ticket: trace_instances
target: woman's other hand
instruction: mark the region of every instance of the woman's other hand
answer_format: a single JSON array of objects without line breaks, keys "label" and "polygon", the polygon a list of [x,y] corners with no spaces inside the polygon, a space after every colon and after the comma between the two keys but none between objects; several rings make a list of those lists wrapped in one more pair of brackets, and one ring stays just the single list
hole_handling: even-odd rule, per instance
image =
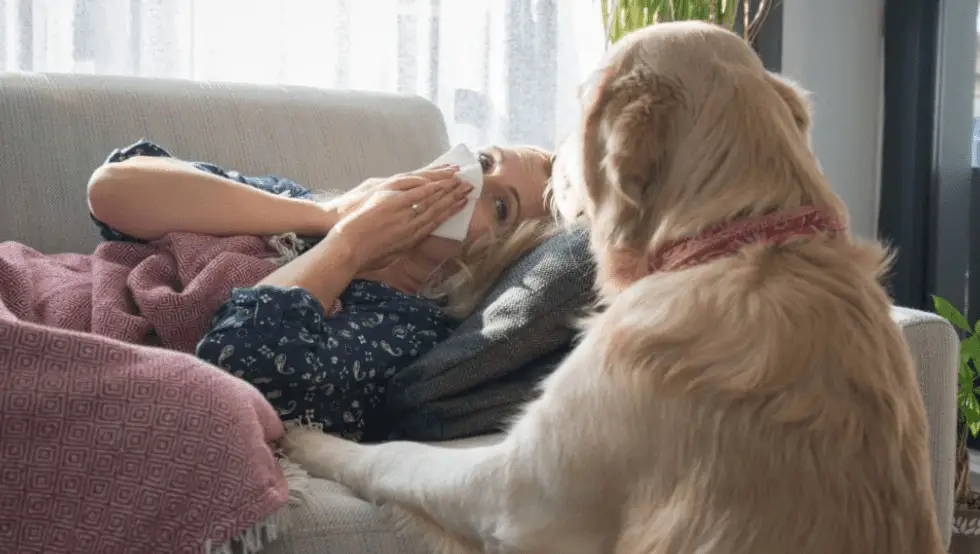
[{"label": "woman's other hand", "polygon": [[334,239],[342,239],[347,245],[358,272],[379,269],[388,265],[400,254],[413,247],[432,233],[438,226],[465,206],[467,196],[473,186],[456,179],[454,167],[421,171],[389,179],[365,196],[330,232]]}]

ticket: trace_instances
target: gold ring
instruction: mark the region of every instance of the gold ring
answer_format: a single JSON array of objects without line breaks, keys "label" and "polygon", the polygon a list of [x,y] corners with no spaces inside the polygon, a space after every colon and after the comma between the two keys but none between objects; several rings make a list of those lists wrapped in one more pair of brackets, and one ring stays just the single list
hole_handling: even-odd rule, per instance
[{"label": "gold ring", "polygon": [[418,203],[414,203],[410,206],[414,216],[418,216],[420,212],[420,206]]}]

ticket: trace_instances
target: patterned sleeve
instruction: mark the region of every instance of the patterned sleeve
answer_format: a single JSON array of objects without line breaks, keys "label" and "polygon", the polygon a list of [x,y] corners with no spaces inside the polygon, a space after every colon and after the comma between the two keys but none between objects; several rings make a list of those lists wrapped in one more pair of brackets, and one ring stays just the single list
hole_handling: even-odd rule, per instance
[{"label": "patterned sleeve", "polygon": [[[288,179],[276,176],[244,176],[236,171],[226,170],[212,163],[204,162],[191,162],[197,169],[239,182],[265,191],[274,194],[304,199],[312,199],[312,191]],[[144,138],[137,142],[124,148],[117,149],[110,153],[104,163],[116,163],[124,161],[134,156],[173,157],[169,152],[160,146]],[[144,240],[128,235],[110,227],[90,213],[90,217],[99,229],[101,237],[105,240],[135,242],[144,243]]]},{"label": "patterned sleeve", "polygon": [[233,290],[230,300],[221,307],[214,318],[212,327],[197,345],[197,356],[250,383],[261,391],[285,421],[298,420],[321,425],[325,432],[337,433],[351,440],[379,440],[387,431],[384,402],[386,383],[395,373],[447,336],[449,331],[426,329],[424,322],[410,322],[392,314],[344,311],[327,316],[318,300],[301,287],[259,286]]}]

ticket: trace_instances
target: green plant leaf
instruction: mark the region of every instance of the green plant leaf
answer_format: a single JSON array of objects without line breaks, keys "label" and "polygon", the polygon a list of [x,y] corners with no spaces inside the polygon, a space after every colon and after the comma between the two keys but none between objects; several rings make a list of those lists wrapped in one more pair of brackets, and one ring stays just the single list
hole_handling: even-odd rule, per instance
[{"label": "green plant leaf", "polygon": [[972,375],[967,371],[963,371],[963,368],[961,367],[957,377],[957,394],[967,395],[973,392],[973,382]]},{"label": "green plant leaf", "polygon": [[955,326],[963,330],[970,332],[972,329],[963,314],[947,300],[936,295],[932,295],[933,302],[936,313],[949,321]]},{"label": "green plant leaf", "polygon": [[600,6],[602,21],[603,28],[606,32],[608,34],[610,30],[609,19],[610,16],[608,0],[600,0]]},{"label": "green plant leaf", "polygon": [[969,399],[970,395],[963,387],[959,387],[956,394],[958,411],[959,418],[965,420],[965,411],[968,407]]},{"label": "green plant leaf", "polygon": [[670,0],[651,0],[647,2],[647,9],[652,15],[651,17],[654,23],[658,22],[667,21],[669,20],[670,7],[668,4]]},{"label": "green plant leaf", "polygon": [[669,0],[672,11],[671,15],[673,20],[683,20],[690,19],[691,15],[690,10],[690,2],[686,0]]},{"label": "green plant leaf", "polygon": [[602,11],[603,24],[609,43],[614,43],[627,34],[637,29],[660,22],[694,19],[708,21],[732,29],[738,16],[741,2],[737,0],[619,0],[613,9],[611,0],[601,0],[599,4]]},{"label": "green plant leaf", "polygon": [[975,375],[973,370],[969,363],[969,360],[964,360],[961,353],[961,359],[957,373],[957,384],[962,388],[967,383],[972,384],[974,381]]},{"label": "green plant leaf", "polygon": [[968,361],[980,362],[980,335],[973,334],[963,339],[960,343],[960,355],[961,363],[970,362]]},{"label": "green plant leaf", "polygon": [[972,431],[974,427],[980,429],[980,403],[977,398],[975,393],[971,391],[971,392],[963,397],[960,403],[960,411],[966,424],[971,428],[971,432],[976,433],[975,431]]},{"label": "green plant leaf", "polygon": [[977,398],[972,379],[964,380],[960,379],[957,394],[957,399],[958,409],[960,417],[970,430],[974,437],[980,429],[980,402]]},{"label": "green plant leaf", "polygon": [[957,387],[958,394],[967,395],[973,393],[974,382],[971,378],[970,372],[968,368],[964,369],[962,366],[958,372]]}]

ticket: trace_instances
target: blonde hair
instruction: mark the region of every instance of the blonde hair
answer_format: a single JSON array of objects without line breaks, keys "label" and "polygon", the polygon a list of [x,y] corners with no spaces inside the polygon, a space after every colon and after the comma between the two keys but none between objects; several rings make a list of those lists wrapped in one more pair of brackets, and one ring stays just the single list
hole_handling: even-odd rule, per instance
[{"label": "blonde hair", "polygon": [[553,234],[558,227],[550,216],[524,220],[503,235],[497,236],[493,233],[488,233],[463,246],[461,253],[448,263],[457,269],[445,278],[432,283],[422,291],[423,295],[444,304],[443,309],[448,315],[458,318],[469,316],[506,269],[526,253],[532,250]]}]

